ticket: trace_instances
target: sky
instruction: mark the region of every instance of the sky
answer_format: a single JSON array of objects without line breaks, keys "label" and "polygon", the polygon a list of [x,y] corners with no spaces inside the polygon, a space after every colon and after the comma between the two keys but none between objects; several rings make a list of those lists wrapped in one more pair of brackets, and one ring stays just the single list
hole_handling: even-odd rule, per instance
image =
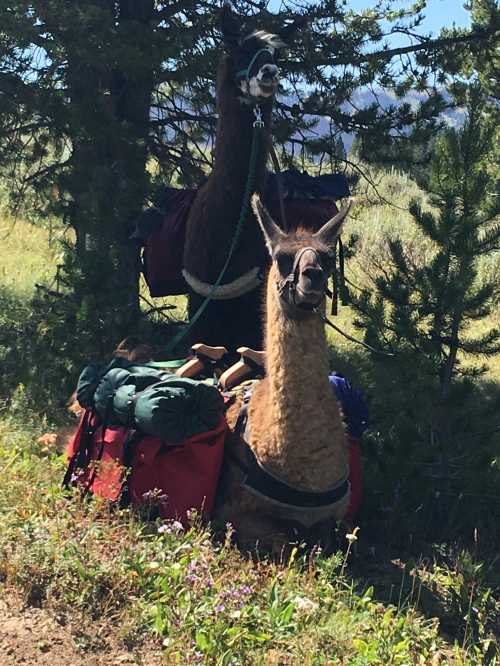
[{"label": "sky", "polygon": [[[463,8],[464,0],[428,0],[426,9],[424,12],[426,19],[422,27],[427,32],[431,32],[435,34],[443,27],[451,27],[454,22],[457,27],[467,27],[470,23],[470,13]],[[348,5],[352,10],[370,8],[374,3],[369,0],[349,0]],[[400,3],[402,7],[410,5],[410,1],[404,2],[404,0]]]},{"label": "sky", "polygon": [[[451,27],[454,23],[458,27],[466,27],[470,25],[470,14],[463,8],[464,0],[428,0],[426,10],[423,12],[426,17],[421,29],[426,34],[431,33],[435,36],[442,27]],[[375,3],[371,0],[349,0],[347,6],[353,10],[359,10],[370,8]],[[279,8],[280,0],[272,0],[269,7],[272,10]],[[410,6],[412,0],[400,0],[400,7]]]}]

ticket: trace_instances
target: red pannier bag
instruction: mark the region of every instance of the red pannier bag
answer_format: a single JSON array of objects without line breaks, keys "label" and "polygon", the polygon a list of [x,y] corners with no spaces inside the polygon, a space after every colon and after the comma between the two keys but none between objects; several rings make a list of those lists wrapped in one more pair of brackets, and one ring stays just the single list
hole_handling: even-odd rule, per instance
[{"label": "red pannier bag", "polygon": [[185,294],[189,291],[182,274],[183,262],[183,253],[187,220],[192,203],[197,193],[197,190],[179,190],[168,188],[165,198],[164,205],[167,212],[159,229],[153,232],[145,241],[142,257],[143,261],[143,271],[151,297]]},{"label": "red pannier bag", "polygon": [[[152,297],[184,294],[188,293],[188,287],[182,274],[183,258],[187,219],[197,190],[179,190],[167,187],[163,198],[162,205],[166,212],[160,225],[143,242],[142,260],[145,279]],[[284,201],[286,221],[289,228],[303,226],[315,232],[339,211],[332,200],[297,199]],[[270,213],[281,222],[281,210],[278,203],[275,201],[270,203]]]},{"label": "red pannier bag", "polygon": [[[129,501],[136,506],[152,500],[157,502],[160,516],[166,519],[176,519],[187,526],[189,510],[194,509],[205,519],[209,519],[212,511],[222,462],[227,424],[223,416],[215,429],[194,436],[179,444],[173,444],[155,437],[140,434],[124,427],[98,427],[91,435],[92,441],[82,461],[86,466],[79,464],[78,458],[82,459],[81,446],[89,416],[86,411],[66,453],[70,461],[69,470],[76,469],[67,475],[66,482],[73,482],[99,497],[112,501],[119,501],[126,486]],[[90,425],[95,424],[95,417],[90,416]]]}]

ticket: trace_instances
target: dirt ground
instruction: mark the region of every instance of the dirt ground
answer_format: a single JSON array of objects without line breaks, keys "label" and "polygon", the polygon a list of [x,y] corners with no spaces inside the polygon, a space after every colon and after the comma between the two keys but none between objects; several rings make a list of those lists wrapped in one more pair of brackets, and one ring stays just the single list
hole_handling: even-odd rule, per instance
[{"label": "dirt ground", "polygon": [[29,665],[52,666],[117,666],[121,665],[160,666],[162,662],[160,652],[150,648],[141,648],[134,651],[128,651],[122,646],[118,646],[111,636],[96,636],[94,641],[90,639],[94,633],[87,628],[73,624],[63,624],[62,619],[55,617],[43,608],[27,607],[17,596],[8,594],[3,588],[0,600],[0,665],[5,666]]}]

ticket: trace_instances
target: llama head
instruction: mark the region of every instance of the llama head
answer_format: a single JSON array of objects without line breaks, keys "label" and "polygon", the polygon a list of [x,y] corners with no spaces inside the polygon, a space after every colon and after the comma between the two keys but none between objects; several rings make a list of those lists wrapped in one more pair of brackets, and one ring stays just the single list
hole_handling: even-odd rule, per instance
[{"label": "llama head", "polygon": [[296,23],[286,26],[280,34],[272,34],[262,30],[256,30],[246,35],[241,34],[239,23],[229,3],[225,2],[222,9],[221,18],[221,28],[225,46],[233,61],[235,74],[235,83],[242,93],[244,100],[264,100],[273,96],[279,84],[279,69],[276,63],[276,51],[286,45],[282,37],[290,34],[298,27]]},{"label": "llama head", "polygon": [[260,200],[259,196],[255,194],[252,199],[252,206],[264,236],[266,244],[272,259],[271,276],[274,280],[281,306],[285,315],[291,318],[307,316],[321,303],[326,294],[328,278],[333,269],[333,260],[336,241],[351,205],[351,202],[315,233],[300,229],[286,233],[275,223],[267,210]]}]

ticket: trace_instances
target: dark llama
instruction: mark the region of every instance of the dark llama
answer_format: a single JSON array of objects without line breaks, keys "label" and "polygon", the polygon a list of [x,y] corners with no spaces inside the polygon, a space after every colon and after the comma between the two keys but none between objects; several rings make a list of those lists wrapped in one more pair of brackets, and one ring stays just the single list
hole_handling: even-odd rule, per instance
[{"label": "dark llama", "polygon": [[[243,37],[229,3],[222,8],[221,26],[226,52],[219,66],[217,86],[217,104],[218,120],[213,171],[196,196],[188,215],[184,253],[184,277],[189,286],[189,315],[191,320],[212,289],[227,259],[240,216],[248,180],[254,121],[259,113],[264,126],[260,133],[258,154],[253,175],[253,191],[263,192],[271,138],[271,117],[279,71],[275,61],[276,51],[284,46],[284,39],[297,28],[297,24],[288,25],[278,36],[259,29]],[[267,260],[261,234],[253,212],[249,208],[238,242],[222,280],[199,320],[192,325],[190,338],[193,343],[201,341],[210,345],[224,344],[230,351],[242,345],[260,349],[262,343],[262,269]]]}]

